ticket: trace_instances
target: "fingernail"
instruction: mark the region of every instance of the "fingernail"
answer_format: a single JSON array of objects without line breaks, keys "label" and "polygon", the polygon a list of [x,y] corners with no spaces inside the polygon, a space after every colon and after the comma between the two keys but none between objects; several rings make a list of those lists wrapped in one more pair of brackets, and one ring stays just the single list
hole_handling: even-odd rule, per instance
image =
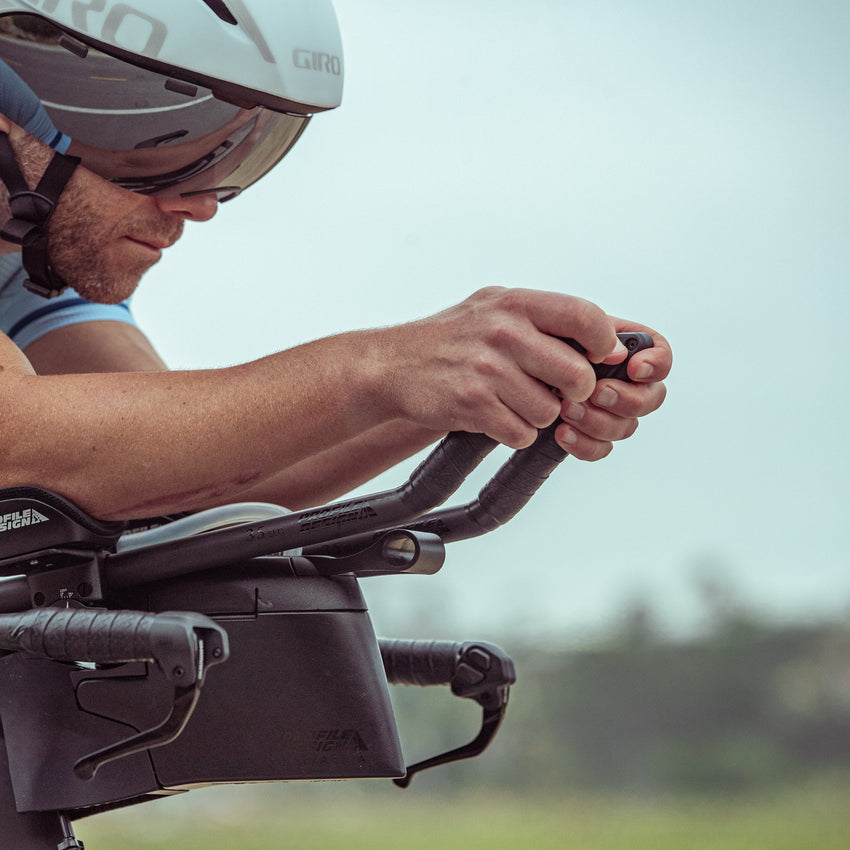
[{"label": "fingernail", "polygon": [[638,368],[636,373],[635,378],[639,380],[645,380],[651,377],[654,371],[652,365],[648,363],[642,363]]},{"label": "fingernail", "polygon": [[565,413],[565,418],[575,421],[579,421],[585,416],[585,407],[580,404],[572,402],[567,407]]},{"label": "fingernail", "polygon": [[573,445],[577,442],[578,438],[576,433],[570,428],[565,429],[561,438],[560,442],[569,445]]},{"label": "fingernail", "polygon": [[618,400],[618,393],[609,386],[600,391],[594,402],[599,406],[604,407],[612,407]]}]

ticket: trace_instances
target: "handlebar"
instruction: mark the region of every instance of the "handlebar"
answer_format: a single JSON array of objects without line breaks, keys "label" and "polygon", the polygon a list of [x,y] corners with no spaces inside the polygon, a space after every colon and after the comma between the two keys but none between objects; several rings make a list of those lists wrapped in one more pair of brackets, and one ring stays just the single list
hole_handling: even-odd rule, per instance
[{"label": "handlebar", "polygon": [[482,706],[482,727],[474,740],[463,746],[419,762],[406,768],[405,776],[394,780],[397,787],[406,788],[415,774],[425,769],[477,756],[489,745],[503,721],[507,707],[510,686],[517,681],[513,660],[499,647],[487,642],[464,642],[380,639],[379,644],[387,680],[391,684],[424,686],[449,685],[454,696],[472,699]]},{"label": "handlebar", "polygon": [[[555,440],[554,433],[561,420],[540,431],[532,446],[514,452],[480,491],[477,498],[463,505],[436,510],[405,526],[409,532],[433,534],[448,543],[483,535],[508,522],[522,509],[568,454]],[[365,533],[339,539],[328,544],[304,547],[303,553],[307,556],[320,553],[330,553],[342,557],[358,551],[370,543],[374,535]]]},{"label": "handlebar", "polygon": [[133,661],[155,661],[173,685],[187,685],[204,676],[204,659],[198,654],[198,632],[219,636],[214,661],[226,654],[226,636],[220,627],[203,615],[167,612],[158,614],[145,612],[46,607],[13,614],[0,614],[0,651],[22,650],[36,657],[63,662],[87,662],[101,664],[115,664]]},{"label": "handlebar", "polygon": [[483,641],[469,642],[380,639],[379,644],[383,664],[389,684],[421,686],[449,685],[456,696],[474,699],[486,707],[497,708],[503,703],[500,697],[493,698],[492,691],[516,683],[516,675],[513,660],[499,647]]},{"label": "handlebar", "polygon": [[454,677],[460,653],[460,644],[452,641],[393,640],[381,639],[379,642],[381,655],[388,682],[392,684],[422,686],[449,685]]},{"label": "handlebar", "polygon": [[447,499],[459,488],[468,475],[499,443],[485,435],[456,432],[447,436],[401,487],[372,495],[347,500],[319,508],[302,510],[256,524],[251,523],[140,549],[104,555],[105,574],[110,588],[119,588],[228,565],[236,560],[264,556],[319,543],[324,544],[352,533],[373,532],[408,523]]}]

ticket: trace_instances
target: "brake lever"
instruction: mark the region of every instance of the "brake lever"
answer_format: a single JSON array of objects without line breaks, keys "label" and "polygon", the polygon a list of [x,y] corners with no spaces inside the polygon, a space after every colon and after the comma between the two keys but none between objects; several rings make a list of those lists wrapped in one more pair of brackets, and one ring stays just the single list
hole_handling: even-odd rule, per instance
[{"label": "brake lever", "polygon": [[167,717],[158,725],[81,758],[74,765],[75,775],[86,780],[92,779],[99,768],[107,762],[173,741],[186,725],[198,699],[207,670],[228,658],[228,638],[224,629],[204,615],[188,612],[170,612],[110,611],[98,609],[47,607],[0,616],[0,652],[22,651],[39,658],[68,663],[85,662],[109,665],[138,661],[154,662],[174,689],[173,704]]},{"label": "brake lever", "polygon": [[504,688],[504,702],[500,709],[496,710],[484,709],[481,728],[475,739],[468,744],[434,757],[419,762],[405,768],[406,772],[404,776],[393,779],[394,784],[398,787],[404,789],[409,786],[415,774],[427,769],[478,756],[487,748],[499,729],[504,718],[507,707],[508,688]]},{"label": "brake lever", "polygon": [[404,776],[393,780],[398,787],[407,788],[415,774],[429,768],[478,756],[487,748],[501,726],[507,707],[510,686],[517,681],[513,660],[500,647],[480,641],[457,644],[453,642],[397,641],[382,640],[379,645],[389,683],[426,686],[448,684],[456,697],[472,699],[482,707],[482,725],[476,737],[468,744],[408,766]]},{"label": "brake lever", "polygon": [[81,779],[90,780],[103,764],[149,749],[166,745],[175,740],[186,726],[198,701],[207,670],[212,666],[226,660],[229,653],[227,633],[222,627],[203,615],[186,612],[166,612],[159,614],[142,614],[146,618],[154,618],[151,643],[147,659],[156,663],[174,689],[171,709],[165,719],[155,726],[85,756],[74,763],[74,773]]}]

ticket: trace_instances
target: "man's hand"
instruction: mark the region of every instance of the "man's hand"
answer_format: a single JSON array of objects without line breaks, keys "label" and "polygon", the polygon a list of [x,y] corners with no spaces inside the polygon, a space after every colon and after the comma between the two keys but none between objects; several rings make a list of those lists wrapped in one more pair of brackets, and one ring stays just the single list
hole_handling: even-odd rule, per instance
[{"label": "man's hand", "polygon": [[637,430],[639,418],[657,410],[666,398],[666,388],[662,381],[668,376],[672,363],[672,352],[669,344],[663,336],[646,326],[620,319],[613,319],[617,331],[645,331],[653,337],[654,347],[635,353],[628,365],[627,372],[632,383],[615,380],[600,380],[588,400],[583,403],[563,402],[561,416],[565,423],[556,430],[556,439],[571,455],[584,460],[598,460],[608,455],[613,447],[613,442],[630,437]]},{"label": "man's hand", "polygon": [[[591,362],[620,362],[627,354],[615,335],[619,330],[648,330],[613,318],[591,302],[561,293],[516,289],[488,288],[476,293],[462,303],[428,319],[383,331],[377,356],[383,364],[382,380],[392,413],[435,430],[461,430],[485,433],[513,449],[531,445],[538,429],[551,424],[557,416],[566,413],[572,423],[559,429],[556,437],[570,453],[587,460],[607,455],[612,441],[629,436],[635,430],[637,417],[656,409],[663,399],[664,387],[658,382],[668,373],[671,361],[668,343],[652,331],[657,348],[636,355],[629,367],[629,376],[641,384],[634,386],[616,380],[597,383]],[[557,337],[573,337],[587,352],[580,354]]]}]

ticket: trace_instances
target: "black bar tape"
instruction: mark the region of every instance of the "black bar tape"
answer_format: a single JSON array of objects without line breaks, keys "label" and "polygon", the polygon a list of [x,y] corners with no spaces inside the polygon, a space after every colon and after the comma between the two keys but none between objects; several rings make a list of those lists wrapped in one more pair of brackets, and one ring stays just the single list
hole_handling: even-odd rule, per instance
[{"label": "black bar tape", "polygon": [[515,452],[480,491],[478,501],[481,509],[494,518],[496,525],[504,524],[522,509],[568,454],[555,441],[554,431],[560,423],[560,420],[541,430],[535,442],[530,446]]},{"label": "black bar tape", "polygon": [[[482,433],[452,432],[445,437],[414,471],[405,489],[417,494],[416,505],[428,510],[442,503],[458,489],[465,479],[499,443]],[[409,497],[408,501],[415,501]]]},{"label": "black bar tape", "polygon": [[117,663],[130,661],[155,660],[152,630],[157,618],[157,614],[129,611],[111,611],[47,607],[19,613],[0,615],[0,648],[9,651],[23,650],[35,656],[51,660],[67,662]]},{"label": "black bar tape", "polygon": [[450,685],[456,672],[462,644],[452,641],[402,640],[379,639],[379,645],[387,679],[390,684],[425,686]]}]

